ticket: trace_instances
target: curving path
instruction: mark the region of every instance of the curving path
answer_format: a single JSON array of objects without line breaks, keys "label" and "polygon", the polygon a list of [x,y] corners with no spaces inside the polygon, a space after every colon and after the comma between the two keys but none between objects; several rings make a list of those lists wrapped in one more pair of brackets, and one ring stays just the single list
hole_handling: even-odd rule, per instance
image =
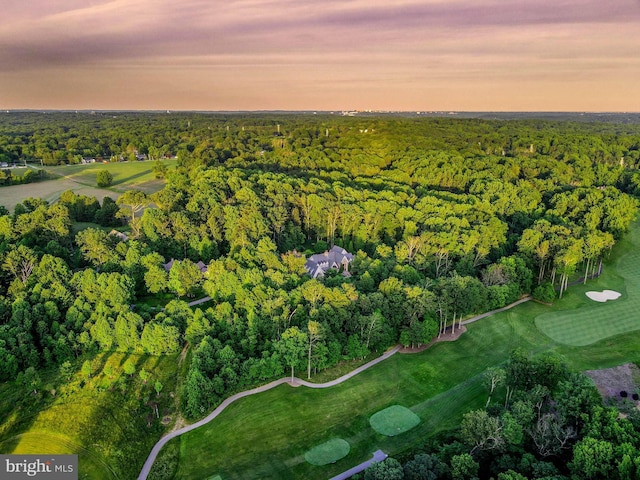
[{"label": "curving path", "polygon": [[[233,395],[227,398],[211,413],[208,416],[197,422],[170,433],[163,437],[155,444],[146,461],[138,477],[138,480],[146,480],[146,479],[157,456],[164,445],[172,439],[206,424],[213,420],[227,407],[238,399],[266,391],[286,383],[295,386],[302,385],[311,388],[328,388],[339,384],[351,378],[365,370],[385,360],[395,354],[401,349],[400,344],[377,358],[334,380],[324,383],[313,383],[297,378],[285,377],[253,389],[244,391]],[[481,314],[470,318],[462,322],[462,326],[468,324],[497,313],[505,311],[527,301],[531,300],[532,296],[528,296],[502,308]],[[208,301],[206,297],[200,301]]]},{"label": "curving path", "polygon": [[324,383],[313,383],[294,377],[292,382],[291,377],[282,378],[256,388],[238,393],[227,398],[208,416],[197,422],[170,433],[160,439],[153,448],[148,457],[138,477],[138,480],[144,480],[146,479],[157,456],[160,451],[165,444],[172,439],[206,424],[213,420],[227,407],[238,399],[266,391],[283,384],[287,383],[293,386],[303,385],[312,388],[328,388],[339,384],[351,378],[365,370],[383,361],[396,353],[400,350],[401,346],[396,346],[379,357],[334,380]]}]

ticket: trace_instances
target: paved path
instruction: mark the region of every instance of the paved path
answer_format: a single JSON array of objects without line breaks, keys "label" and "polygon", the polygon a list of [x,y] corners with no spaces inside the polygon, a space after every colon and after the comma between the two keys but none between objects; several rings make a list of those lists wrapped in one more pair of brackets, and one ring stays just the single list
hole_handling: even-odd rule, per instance
[{"label": "paved path", "polygon": [[498,309],[478,315],[470,318],[466,320],[461,323],[463,325],[469,324],[492,315],[498,313],[508,310],[516,306],[531,300],[534,298],[532,296],[528,295],[502,308]]},{"label": "paved path", "polygon": [[153,448],[148,457],[139,475],[138,480],[145,480],[158,454],[164,445],[172,439],[206,424],[213,420],[232,403],[238,399],[266,391],[286,383],[295,385],[302,385],[312,388],[328,388],[339,384],[351,378],[361,372],[383,361],[396,353],[400,350],[401,346],[396,346],[379,357],[334,380],[324,383],[312,383],[298,378],[294,378],[292,383],[291,377],[282,378],[256,388],[238,393],[227,398],[208,416],[197,422],[170,433],[159,440]]},{"label": "paved path", "polygon": [[338,475],[331,478],[330,480],[346,480],[354,475],[363,471],[367,468],[373,463],[382,461],[386,459],[388,455],[380,450],[374,452],[372,459],[366,461]]},{"label": "paved path", "polygon": [[[311,388],[328,388],[339,384],[351,378],[365,370],[385,360],[399,351],[402,346],[398,345],[377,358],[334,380],[324,383],[313,383],[297,378],[285,377],[253,389],[238,393],[227,398],[208,416],[197,422],[170,433],[160,439],[152,449],[140,473],[138,480],[145,480],[158,454],[164,445],[172,439],[206,424],[218,416],[225,408],[238,399],[266,391],[286,383],[295,386],[302,385]],[[531,295],[527,296],[505,307],[472,317],[462,322],[462,326],[468,324],[497,313],[507,310],[532,299]],[[190,305],[208,302],[209,296],[188,304]],[[333,478],[350,478],[337,476]],[[377,461],[374,453],[374,459],[370,461]],[[358,472],[353,472],[350,476]]]},{"label": "paved path", "polygon": [[211,296],[207,296],[202,298],[188,303],[188,306],[194,306],[207,302],[211,300]]}]

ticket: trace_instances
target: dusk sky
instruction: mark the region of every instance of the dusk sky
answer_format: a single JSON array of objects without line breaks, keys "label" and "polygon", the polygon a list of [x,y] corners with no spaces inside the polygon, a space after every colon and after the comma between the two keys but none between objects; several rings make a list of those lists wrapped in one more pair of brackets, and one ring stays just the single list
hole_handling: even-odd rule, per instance
[{"label": "dusk sky", "polygon": [[595,111],[640,111],[640,0],[314,0],[3,0],[0,27],[0,109],[71,109],[270,110],[338,110]]}]

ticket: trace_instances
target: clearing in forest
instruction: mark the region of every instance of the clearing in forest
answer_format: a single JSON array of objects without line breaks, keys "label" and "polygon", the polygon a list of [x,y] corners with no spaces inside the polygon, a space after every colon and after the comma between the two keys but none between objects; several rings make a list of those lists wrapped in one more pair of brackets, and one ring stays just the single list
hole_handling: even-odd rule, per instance
[{"label": "clearing in forest", "polygon": [[370,426],[377,432],[386,436],[394,436],[405,432],[413,428],[420,423],[420,418],[414,413],[406,407],[399,405],[393,405],[372,415],[370,419]]},{"label": "clearing in forest", "polygon": [[348,442],[340,438],[334,438],[313,448],[305,453],[304,457],[307,462],[313,465],[321,466],[333,463],[345,457],[350,452],[350,446]]}]

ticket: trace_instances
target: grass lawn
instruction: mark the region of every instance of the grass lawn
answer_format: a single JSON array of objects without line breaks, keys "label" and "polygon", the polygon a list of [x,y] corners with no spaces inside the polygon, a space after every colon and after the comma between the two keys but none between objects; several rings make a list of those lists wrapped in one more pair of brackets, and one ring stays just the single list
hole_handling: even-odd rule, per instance
[{"label": "grass lawn", "polygon": [[[79,478],[100,480],[136,478],[147,454],[167,427],[161,423],[164,415],[175,420],[176,401],[172,396],[176,389],[177,356],[155,357],[114,353],[97,355],[92,361],[94,370],[91,378],[87,380],[77,371],[69,381],[56,371],[40,372],[44,384],[37,398],[10,384],[0,384],[0,453],[9,454],[49,453],[53,454],[72,453],[79,455]],[[143,368],[152,375],[146,385],[137,374],[130,377],[123,373],[122,366],[129,357],[135,363],[137,373]],[[160,380],[164,387],[159,398],[154,389],[155,380]],[[114,372],[108,376],[104,367],[111,367]],[[158,406],[159,420],[155,414],[156,402]]]},{"label": "grass lawn", "polygon": [[[482,385],[482,372],[488,367],[504,363],[513,349],[523,347],[534,355],[553,350],[562,356],[570,368],[580,370],[603,368],[640,360],[640,329],[609,337],[581,347],[564,343],[544,334],[536,327],[535,318],[545,318],[549,313],[573,311],[586,306],[597,310],[615,303],[602,304],[588,300],[583,291],[608,288],[622,292],[624,296],[618,302],[628,297],[624,278],[632,268],[622,256],[636,248],[640,227],[635,223],[633,235],[616,247],[602,277],[586,286],[570,287],[569,293],[552,307],[530,302],[467,326],[467,332],[457,342],[442,342],[419,354],[394,356],[338,386],[319,390],[283,385],[264,393],[238,400],[212,422],[172,441],[180,452],[177,479],[200,478],[219,474],[225,479],[326,479],[370,458],[373,451],[380,449],[392,455],[420,444],[437,433],[458,426],[463,413],[484,406],[488,393]],[[415,428],[400,435],[388,437],[376,433],[369,425],[369,418],[378,411],[396,404],[405,405],[422,420]],[[303,454],[330,437],[342,438],[351,445],[350,454],[333,464],[314,467],[304,460]],[[618,311],[607,313],[617,317]]]},{"label": "grass lawn", "polygon": [[[50,203],[56,201],[65,190],[73,190],[76,194],[96,197],[101,203],[104,196],[109,196],[115,200],[121,193],[131,189],[137,189],[150,193],[160,190],[165,184],[164,180],[155,179],[152,170],[154,162],[146,161],[142,162],[125,162],[115,163],[46,167],[45,170],[58,178],[22,185],[15,185],[0,188],[0,204],[12,211],[16,204],[29,197],[43,198]],[[96,182],[97,171],[104,169],[109,170],[114,178],[113,186],[107,189],[97,187]],[[176,165],[177,160],[164,160],[163,162],[170,168]]]},{"label": "grass lawn", "polygon": [[[132,189],[138,189],[150,193],[159,190],[164,185],[164,181],[156,179],[153,173],[153,167],[156,162],[150,161],[134,162],[98,163],[83,165],[74,165],[51,167],[46,168],[47,172],[73,181],[85,185],[96,186],[96,176],[99,171],[106,170],[110,172],[113,176],[113,183],[110,189],[122,192]],[[169,168],[173,168],[177,163],[176,159],[161,161]]]},{"label": "grass lawn", "polygon": [[413,428],[420,423],[420,418],[410,410],[400,405],[393,405],[372,415],[370,419],[370,426],[378,433],[387,436],[395,436],[405,432]]},{"label": "grass lawn", "polygon": [[334,463],[344,457],[349,453],[350,449],[349,443],[342,439],[334,438],[307,451],[304,456],[306,461],[310,464],[320,466],[332,463]]}]

